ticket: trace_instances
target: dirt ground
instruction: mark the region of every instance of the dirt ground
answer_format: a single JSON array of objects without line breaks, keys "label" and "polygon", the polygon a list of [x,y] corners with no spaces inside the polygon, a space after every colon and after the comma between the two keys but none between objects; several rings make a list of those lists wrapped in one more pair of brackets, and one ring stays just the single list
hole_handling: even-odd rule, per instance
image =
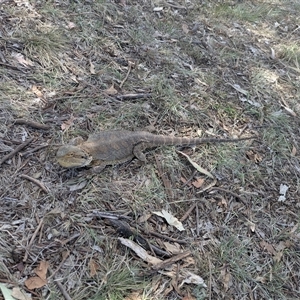
[{"label": "dirt ground", "polygon": [[[300,4],[298,0],[270,1],[130,0],[47,1],[1,0],[0,6],[0,299],[133,299],[300,299],[300,237],[299,188],[300,166],[299,154],[300,74]],[[250,140],[233,143],[204,144],[196,147],[164,146],[146,150],[147,164],[136,159],[107,167],[98,175],[90,168],[65,169],[58,164],[55,157],[58,147],[79,136],[85,139],[91,134],[110,129],[142,130],[169,136],[221,138],[256,137]]]}]

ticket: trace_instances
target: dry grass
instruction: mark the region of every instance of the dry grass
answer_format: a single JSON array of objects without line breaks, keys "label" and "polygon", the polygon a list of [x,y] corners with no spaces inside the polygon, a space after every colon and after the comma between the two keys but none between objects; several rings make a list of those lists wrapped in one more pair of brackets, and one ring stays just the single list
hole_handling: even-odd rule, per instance
[{"label": "dry grass", "polygon": [[[174,2],[128,1],[7,1],[0,13],[3,29],[0,42],[0,156],[6,155],[29,137],[36,138],[30,145],[2,164],[0,178],[0,280],[10,288],[19,287],[31,294],[32,299],[68,299],[64,292],[74,299],[128,299],[129,294],[134,299],[186,299],[296,299],[300,297],[299,216],[299,73],[299,28],[299,1],[178,1]],[[99,175],[93,175],[87,170],[62,170],[55,161],[55,151],[59,145],[78,135],[85,137],[100,130],[122,128],[133,130],[144,129],[167,135],[229,137],[256,134],[257,141],[218,145],[208,145],[184,150],[197,163],[214,174],[221,189],[201,192],[202,188],[213,182],[193,168],[173,147],[162,147],[148,152],[148,164],[142,165],[136,160],[120,165],[108,167]],[[95,211],[120,215],[142,236],[161,249],[165,249],[165,240],[150,233],[155,232],[184,242],[179,249],[192,251],[190,258],[178,261],[172,279],[165,273],[155,272],[132,251],[121,245],[117,238],[122,235],[107,218],[96,218]],[[48,284],[33,290],[26,289],[25,280],[35,275],[34,271],[41,261],[47,261],[52,269],[47,274]],[[180,219],[193,204],[197,204],[184,221],[185,231],[180,232],[151,213],[165,209]],[[202,277],[208,288],[194,284],[180,284],[180,271],[189,271]],[[20,117],[49,125],[51,130],[42,130],[14,123]],[[129,93],[153,93],[151,98],[123,100],[117,97]],[[278,201],[280,184],[289,186],[285,202]],[[40,186],[23,178],[22,174],[28,175],[43,184],[48,192],[43,191]],[[205,180],[200,188],[182,181],[190,179],[195,183]],[[50,145],[31,153],[25,152],[45,143]]]}]

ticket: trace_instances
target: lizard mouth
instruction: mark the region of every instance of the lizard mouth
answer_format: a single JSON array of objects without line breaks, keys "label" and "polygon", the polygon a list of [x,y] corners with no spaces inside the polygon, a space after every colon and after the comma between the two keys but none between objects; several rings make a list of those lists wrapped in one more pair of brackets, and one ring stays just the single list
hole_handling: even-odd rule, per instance
[{"label": "lizard mouth", "polygon": [[83,165],[81,165],[82,167],[89,166],[93,160],[93,157],[91,156],[88,157],[87,158],[86,156],[85,161]]}]

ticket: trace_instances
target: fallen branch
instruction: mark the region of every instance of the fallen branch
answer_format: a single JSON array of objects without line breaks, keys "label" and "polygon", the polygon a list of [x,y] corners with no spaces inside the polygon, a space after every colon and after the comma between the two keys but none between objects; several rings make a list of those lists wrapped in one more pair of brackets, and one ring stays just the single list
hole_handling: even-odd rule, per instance
[{"label": "fallen branch", "polygon": [[21,119],[16,119],[15,122],[15,124],[26,125],[37,129],[48,130],[50,129],[50,126],[36,122],[31,120]]},{"label": "fallen branch", "polygon": [[34,152],[49,146],[48,144],[43,144],[45,145],[41,145],[36,147],[21,154],[22,156],[26,157]]},{"label": "fallen branch", "polygon": [[152,97],[152,93],[148,93],[142,94],[144,93],[139,93],[137,94],[130,94],[120,95],[116,97],[119,100],[130,100],[146,98],[150,98]]},{"label": "fallen branch", "polygon": [[14,150],[8,154],[3,157],[0,162],[0,166],[7,160],[13,157],[13,156],[24,148],[34,140],[34,138],[31,138],[29,139],[20,145]]},{"label": "fallen branch", "polygon": [[153,271],[154,270],[157,270],[164,269],[170,265],[188,256],[192,254],[191,253],[190,251],[186,251],[163,261],[157,264],[152,266]]},{"label": "fallen branch", "polygon": [[47,188],[45,187],[43,183],[42,183],[36,179],[24,174],[21,174],[20,177],[28,180],[32,182],[38,186],[46,193],[48,193],[49,192]]},{"label": "fallen branch", "polygon": [[147,250],[149,250],[153,252],[157,255],[164,257],[170,257],[170,254],[167,252],[150,243],[143,237],[139,234],[133,231],[129,225],[124,221],[122,221],[110,219],[109,222],[117,231],[121,235],[126,238],[131,238],[143,248]]}]

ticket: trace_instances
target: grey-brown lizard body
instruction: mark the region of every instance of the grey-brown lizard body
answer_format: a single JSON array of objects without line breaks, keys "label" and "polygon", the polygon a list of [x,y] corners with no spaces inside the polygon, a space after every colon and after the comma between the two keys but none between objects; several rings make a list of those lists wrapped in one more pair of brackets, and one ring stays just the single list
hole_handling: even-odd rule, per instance
[{"label": "grey-brown lizard body", "polygon": [[134,131],[118,130],[116,131],[104,131],[96,134],[90,135],[87,141],[85,141],[81,138],[76,138],[69,143],[60,147],[57,152],[57,159],[60,165],[67,168],[80,167],[89,166],[87,165],[97,166],[97,171],[99,171],[107,165],[124,162],[133,158],[136,157],[140,160],[146,162],[146,157],[142,151],[147,148],[150,148],[162,145],[177,145],[186,146],[197,145],[205,143],[237,142],[243,140],[252,139],[253,137],[234,139],[199,138],[173,137],[153,134],[142,131]]}]

